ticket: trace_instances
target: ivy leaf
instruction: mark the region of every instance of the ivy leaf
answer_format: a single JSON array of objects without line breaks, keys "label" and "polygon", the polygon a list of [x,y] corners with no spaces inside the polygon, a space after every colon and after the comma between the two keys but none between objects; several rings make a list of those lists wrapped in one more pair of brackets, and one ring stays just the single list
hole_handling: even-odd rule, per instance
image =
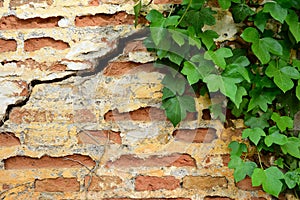
[{"label": "ivy leaf", "polygon": [[278,196],[282,189],[283,185],[281,181],[280,180],[284,178],[284,176],[282,172],[276,167],[274,166],[272,166],[265,170],[258,168],[254,169],[254,171],[251,177],[252,179],[252,184],[253,186],[257,186],[262,185],[263,189],[263,190],[272,195],[278,197]]},{"label": "ivy leaf", "polygon": [[260,128],[258,127],[256,127],[252,129],[251,128],[245,129],[242,134],[242,138],[249,138],[251,142],[252,141],[256,146],[260,140],[262,136],[266,136],[265,132]]},{"label": "ivy leaf", "polygon": [[287,143],[287,137],[284,135],[279,133],[279,131],[277,131],[265,137],[264,141],[267,146],[269,147],[273,144],[283,145]]},{"label": "ivy leaf", "polygon": [[163,92],[162,100],[165,100],[171,97],[173,97],[177,94],[173,92],[173,91],[166,87],[164,87],[162,92]]},{"label": "ivy leaf", "polygon": [[265,13],[261,11],[257,13],[254,18],[254,25],[262,32],[264,31],[267,21],[269,17],[268,18],[268,14]]},{"label": "ivy leaf", "polygon": [[255,13],[248,5],[244,4],[236,4],[236,5],[232,7],[232,12],[234,21],[237,23],[239,23],[245,20],[246,18],[247,17],[255,14]]},{"label": "ivy leaf", "polygon": [[171,35],[174,41],[180,46],[184,45],[186,36],[183,36],[185,35],[177,31],[171,31]]},{"label": "ivy leaf", "polygon": [[296,89],[296,95],[299,101],[300,99],[300,80],[298,80],[298,83]]},{"label": "ivy leaf", "polygon": [[300,24],[298,20],[298,15],[294,12],[295,11],[289,10],[289,14],[287,16],[285,20],[287,23],[289,27],[289,29],[292,34],[298,43],[300,40]]},{"label": "ivy leaf", "polygon": [[219,37],[219,36],[215,31],[209,30],[208,30],[204,31],[205,32],[199,34],[199,36],[201,39],[201,40],[208,50],[215,45],[214,39]]},{"label": "ivy leaf", "polygon": [[268,120],[269,120],[271,116],[271,112],[268,111],[264,113],[259,117],[254,117],[252,116],[247,119],[245,119],[245,125],[250,127],[251,128],[259,127],[259,128],[263,129],[267,127],[269,127],[269,125]]},{"label": "ivy leaf", "polygon": [[270,13],[273,18],[277,20],[283,24],[283,23],[287,16],[287,9],[281,7],[278,3],[272,2],[267,2],[264,6],[263,12],[266,12]]},{"label": "ivy leaf", "polygon": [[166,19],[164,17],[161,13],[156,10],[152,10],[147,14],[146,19],[151,22],[151,27],[156,27],[154,28],[150,28],[151,35],[152,39],[155,44],[155,45],[159,45],[161,41],[165,38],[165,36],[167,33],[165,26]]},{"label": "ivy leaf", "polygon": [[240,157],[244,151],[245,154],[247,152],[247,148],[246,144],[237,142],[238,141],[232,141],[228,146],[231,150],[230,154],[231,156],[235,156]]},{"label": "ivy leaf", "polygon": [[247,175],[250,176],[252,175],[253,171],[257,166],[256,163],[249,161],[245,162],[238,156],[231,156],[230,158],[230,162],[228,163],[228,167],[232,169],[234,169],[234,176],[235,182],[238,182],[244,179]]},{"label": "ivy leaf", "polygon": [[238,76],[241,76],[247,81],[250,83],[250,79],[249,74],[246,68],[244,68],[250,64],[250,63],[247,57],[245,56],[241,56],[237,58],[236,58],[233,63],[227,66],[226,69],[225,74],[231,75],[231,77],[235,74],[233,73],[238,73],[237,77]]},{"label": "ivy leaf", "polygon": [[194,99],[190,96],[175,96],[165,100],[162,102],[162,106],[165,110],[167,116],[169,120],[170,120],[174,127],[181,121],[185,119],[187,111],[192,112],[196,111],[195,110],[195,103]]},{"label": "ivy leaf", "polygon": [[289,154],[299,159],[300,159],[300,138],[293,137],[289,137],[287,143],[283,145],[281,145],[281,149],[284,154],[288,153]]},{"label": "ivy leaf", "polygon": [[233,56],[231,49],[227,48],[220,48],[215,52],[210,50],[206,52],[205,51],[204,57],[205,59],[212,60],[215,64],[225,70],[226,64],[225,58],[229,58],[229,57]]},{"label": "ivy leaf", "polygon": [[288,127],[288,129],[292,129],[293,127],[293,119],[287,116],[280,116],[278,113],[274,112],[271,117],[271,119],[275,122],[276,122],[277,127],[282,131],[285,131]]},{"label": "ivy leaf", "polygon": [[288,66],[281,68],[280,68],[277,66],[275,61],[271,61],[273,62],[270,62],[265,72],[267,76],[271,78],[274,77],[274,82],[284,93],[289,90],[293,88],[294,84],[294,83],[291,79],[299,78],[299,73],[295,68]]},{"label": "ivy leaf", "polygon": [[258,41],[259,39],[259,35],[258,31],[255,28],[249,27],[245,29],[241,35],[241,36],[246,42],[250,42],[253,43]]},{"label": "ivy leaf", "polygon": [[218,0],[218,2],[221,8],[223,9],[227,9],[231,6],[231,2],[240,3],[240,0]]},{"label": "ivy leaf", "polygon": [[260,39],[260,41],[261,45],[265,46],[268,51],[275,55],[282,55],[283,53],[283,49],[281,45],[278,41],[274,39],[269,37],[267,37]]},{"label": "ivy leaf", "polygon": [[213,105],[209,106],[210,112],[212,114],[212,118],[214,119],[218,119],[222,122],[225,122],[226,118],[223,104],[221,103],[214,103],[216,104],[211,104]]},{"label": "ivy leaf", "polygon": [[170,90],[175,94],[183,95],[182,94],[184,93],[185,89],[185,82],[186,82],[183,78],[173,77],[173,76],[168,74],[168,75],[165,76],[162,81],[162,84]]},{"label": "ivy leaf", "polygon": [[268,104],[272,104],[272,103],[275,98],[275,94],[272,92],[267,92],[266,90],[266,92],[258,94],[251,95],[252,99],[251,97],[248,107],[248,111],[247,112],[251,111],[253,109],[257,106],[261,108],[264,112],[266,112],[268,108]]},{"label": "ivy leaf", "polygon": [[210,75],[204,78],[203,80],[206,84],[207,82],[207,86],[210,92],[215,92],[219,90],[226,96],[229,97],[234,103],[235,99],[237,90],[236,82],[237,83],[241,81],[238,79],[228,77],[224,77],[219,75],[214,74],[210,74]]},{"label": "ivy leaf", "polygon": [[[193,0],[190,5],[190,7],[196,10],[200,9],[203,5],[205,1],[206,0]],[[188,5],[190,2],[190,0],[183,0],[182,5]]]},{"label": "ivy leaf", "polygon": [[300,187],[300,168],[297,168],[299,169],[293,171],[289,171],[284,175],[284,179],[286,183],[289,188],[289,189],[293,189],[296,185],[299,185]]},{"label": "ivy leaf", "polygon": [[237,91],[235,96],[235,100],[232,102],[235,104],[238,109],[241,103],[242,103],[243,99],[242,97],[247,95],[248,94],[245,88],[241,86],[237,88]]}]

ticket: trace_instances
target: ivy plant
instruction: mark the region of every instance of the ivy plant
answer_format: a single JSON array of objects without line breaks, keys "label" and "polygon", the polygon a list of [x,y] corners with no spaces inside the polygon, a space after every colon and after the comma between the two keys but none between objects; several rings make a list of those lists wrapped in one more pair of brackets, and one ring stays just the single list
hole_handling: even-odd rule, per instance
[{"label": "ivy plant", "polygon": [[[162,108],[166,111],[167,117],[175,127],[185,118],[188,112],[195,112],[195,103],[188,90],[186,84],[190,85],[199,95],[220,93],[226,96],[231,117],[243,119],[246,127],[242,133],[242,141],[232,141],[229,145],[231,152],[228,167],[234,169],[234,176],[236,183],[242,180],[247,176],[251,177],[253,186],[262,186],[263,190],[277,198],[281,192],[293,192],[297,198],[300,191],[300,99],[300,62],[299,58],[300,26],[299,20],[300,12],[300,2],[296,0],[276,0],[263,2],[254,0],[218,0],[219,9],[231,12],[234,20],[241,28],[240,32],[236,34],[234,41],[229,42],[215,43],[218,33],[208,28],[216,23],[216,10],[209,6],[210,0],[183,0],[180,5],[173,5],[170,13],[161,13],[152,9],[145,18],[149,21],[150,35],[145,41],[146,47],[157,54],[157,65],[164,64],[186,77],[187,82],[175,73],[171,73],[162,80],[163,86]],[[210,107],[212,113],[227,124],[229,120],[222,112],[217,102]],[[135,6],[136,16],[143,9],[141,0]]]}]

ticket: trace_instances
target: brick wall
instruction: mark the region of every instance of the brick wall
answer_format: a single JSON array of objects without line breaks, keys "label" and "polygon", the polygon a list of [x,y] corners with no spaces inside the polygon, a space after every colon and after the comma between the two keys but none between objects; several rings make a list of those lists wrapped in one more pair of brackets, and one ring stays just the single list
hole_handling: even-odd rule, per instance
[{"label": "brick wall", "polygon": [[[210,103],[210,99],[195,96],[198,112],[189,114],[187,119],[174,129],[160,108],[163,72],[152,66],[153,56],[145,50],[140,40],[131,40],[109,63],[97,62],[97,58],[112,54],[118,45],[118,38],[122,38],[137,32],[133,25],[133,0],[0,0],[0,161],[0,199],[88,199],[127,200],[132,199],[165,200],[229,200],[233,199],[258,200],[271,199],[259,188],[252,188],[249,178],[235,185],[233,179],[232,170],[228,169],[229,153],[227,147],[231,139],[240,139],[240,129],[225,128],[220,122],[211,119],[207,110]],[[164,10],[169,8],[168,4],[174,1],[156,0],[149,8]],[[93,72],[96,65],[104,69],[97,72]],[[242,127],[241,122],[235,122],[237,127]]]}]

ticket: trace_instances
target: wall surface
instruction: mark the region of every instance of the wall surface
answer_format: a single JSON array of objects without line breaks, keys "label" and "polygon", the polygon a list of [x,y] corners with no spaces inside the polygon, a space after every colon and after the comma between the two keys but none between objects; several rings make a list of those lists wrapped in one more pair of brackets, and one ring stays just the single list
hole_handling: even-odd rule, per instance
[{"label": "wall surface", "polygon": [[[259,188],[252,188],[250,178],[235,185],[232,173],[234,172],[226,167],[229,161],[229,151],[227,147],[231,139],[240,139],[242,122],[234,122],[237,129],[227,128],[217,121],[211,120],[207,110],[210,103],[209,98],[195,96],[198,112],[189,114],[186,120],[174,129],[160,108],[163,72],[153,67],[151,63],[155,58],[143,47],[141,40],[128,40],[123,49],[119,40],[139,31],[134,28],[133,1],[123,0],[0,0],[0,174],[0,198],[16,200],[37,199],[126,199],[229,200],[233,199],[258,200],[271,199]],[[169,9],[168,0],[155,0],[148,8],[163,10]],[[228,30],[236,30],[227,24]],[[234,33],[225,34],[231,37]],[[97,67],[104,70],[94,70]]]}]

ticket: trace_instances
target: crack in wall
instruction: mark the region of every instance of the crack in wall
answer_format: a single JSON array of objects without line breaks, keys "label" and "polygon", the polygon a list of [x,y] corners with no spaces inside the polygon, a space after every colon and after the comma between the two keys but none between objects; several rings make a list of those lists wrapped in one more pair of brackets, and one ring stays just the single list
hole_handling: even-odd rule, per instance
[{"label": "crack in wall", "polygon": [[141,38],[148,36],[149,32],[149,29],[145,28],[142,29],[128,36],[119,38],[119,39],[115,48],[103,56],[97,59],[96,63],[97,63],[96,67],[91,71],[87,70],[79,71],[73,71],[75,72],[62,77],[49,80],[39,80],[35,79],[31,81],[28,85],[28,96],[23,100],[17,102],[13,104],[8,105],[5,113],[4,116],[0,122],[0,127],[2,127],[3,126],[5,122],[9,120],[9,115],[12,109],[16,107],[21,107],[25,105],[29,101],[33,88],[37,85],[44,84],[48,84],[60,82],[66,80],[71,77],[78,76],[82,77],[86,77],[95,75],[99,73],[108,65],[109,61],[110,61],[115,58],[122,54],[125,47],[128,42]]}]

